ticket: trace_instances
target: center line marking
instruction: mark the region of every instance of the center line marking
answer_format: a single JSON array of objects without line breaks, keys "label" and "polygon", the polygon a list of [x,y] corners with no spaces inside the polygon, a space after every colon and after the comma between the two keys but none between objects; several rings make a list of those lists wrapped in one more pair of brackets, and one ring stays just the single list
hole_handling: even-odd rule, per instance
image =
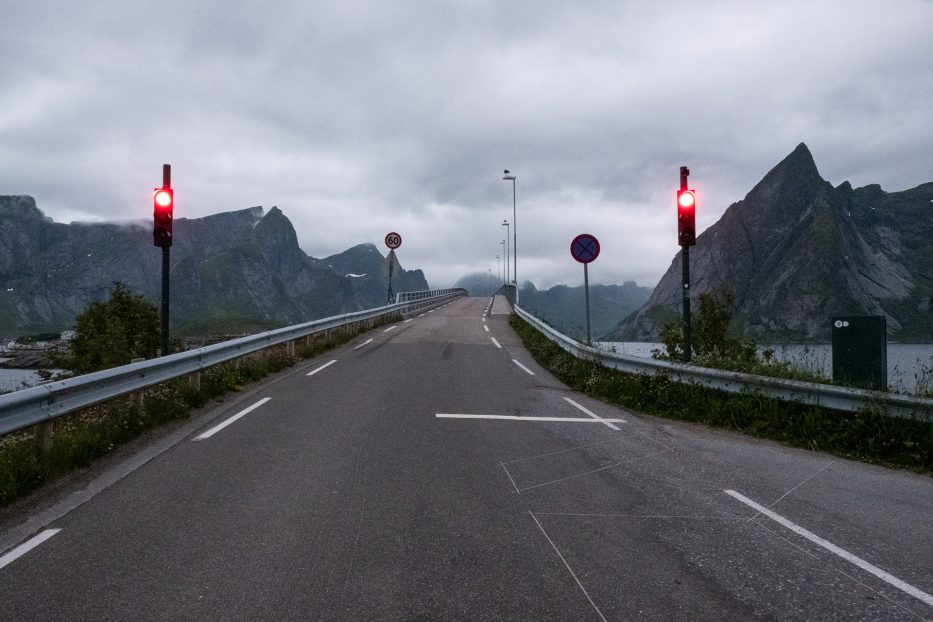
[{"label": "center line marking", "polygon": [[500,343],[493,337],[491,337],[491,340],[496,347],[500,349],[502,349],[502,347]]},{"label": "center line marking", "polygon": [[815,544],[829,551],[864,570],[891,585],[928,605],[933,606],[933,596],[930,595],[890,574],[885,571],[799,526],[789,520],[733,490],[725,490],[724,492],[767,517]]},{"label": "center line marking", "polygon": [[369,339],[363,343],[353,348],[353,350],[357,350],[367,345],[373,341],[373,339],[371,338]]},{"label": "center line marking", "polygon": [[0,570],[24,555],[61,531],[61,529],[48,529],[43,531],[27,541],[14,548],[0,558]]},{"label": "center line marking", "polygon": [[514,363],[528,374],[535,377],[535,373],[531,370],[515,359],[512,359],[513,363]]},{"label": "center line marking", "polygon": [[306,374],[306,376],[312,376],[317,373],[323,370],[333,364],[337,362],[337,360],[331,360],[331,361],[317,368]]},{"label": "center line marking", "polygon": [[398,327],[398,325],[393,325],[383,331],[385,333],[387,333],[394,329]]},{"label": "center line marking", "polygon": [[489,333],[489,329],[488,325],[485,325],[485,323],[483,327],[487,333],[488,331]]},{"label": "center line marking", "polygon": [[265,403],[271,400],[271,398],[267,397],[262,399],[221,423],[211,428],[192,440],[204,440],[212,436],[224,428],[228,426]]},{"label": "center line marking", "polygon": [[613,424],[606,421],[597,415],[568,397],[564,397],[563,399],[578,409],[597,420],[604,422],[608,427],[617,431],[621,429]]}]

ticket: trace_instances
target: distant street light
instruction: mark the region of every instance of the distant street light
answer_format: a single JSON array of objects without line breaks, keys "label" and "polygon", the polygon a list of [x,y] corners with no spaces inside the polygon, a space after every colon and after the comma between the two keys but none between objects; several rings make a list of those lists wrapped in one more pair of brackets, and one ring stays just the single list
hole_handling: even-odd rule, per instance
[{"label": "distant street light", "polygon": [[506,247],[506,240],[503,240],[499,243],[502,248],[503,256],[503,262],[502,266],[503,270],[503,283],[507,282],[506,281],[506,260],[508,256],[506,252],[505,253]]},{"label": "distant street light", "polygon": [[512,247],[513,251],[512,274],[512,279],[516,286],[516,304],[518,303],[517,268],[517,225],[516,202],[516,176],[512,174],[507,168],[504,172],[503,180],[511,181],[513,188],[513,219],[512,223],[513,239]]},{"label": "distant street light", "polygon": [[511,282],[509,279],[510,272],[509,261],[509,228],[510,226],[507,220],[503,220],[502,226],[506,227],[507,231],[505,242],[506,273],[506,282]]},{"label": "distant street light", "polygon": [[499,280],[500,284],[502,283],[501,264],[501,256],[497,253],[496,257],[497,261],[497,279]]}]

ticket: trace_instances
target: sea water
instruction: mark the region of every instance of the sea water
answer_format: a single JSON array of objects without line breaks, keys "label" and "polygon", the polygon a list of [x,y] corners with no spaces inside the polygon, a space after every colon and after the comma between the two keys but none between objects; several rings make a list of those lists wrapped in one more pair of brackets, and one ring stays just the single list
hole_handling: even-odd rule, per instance
[{"label": "sea water", "polygon": [[[933,391],[933,344],[895,344],[889,343],[887,347],[888,387],[893,391],[910,394],[923,394]],[[816,373],[828,379],[832,377],[832,344],[779,344],[759,347],[759,353],[771,348],[775,360],[786,362],[799,369]],[[654,350],[666,351],[662,343],[643,342],[601,342],[596,345],[602,349],[614,348],[617,353],[630,356],[651,357]]]}]

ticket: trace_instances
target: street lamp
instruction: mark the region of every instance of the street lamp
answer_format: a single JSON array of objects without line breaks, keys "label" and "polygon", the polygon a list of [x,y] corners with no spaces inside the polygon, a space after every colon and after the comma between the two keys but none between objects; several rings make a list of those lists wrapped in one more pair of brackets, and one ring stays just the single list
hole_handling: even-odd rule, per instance
[{"label": "street lamp", "polygon": [[497,261],[497,278],[500,282],[500,286],[502,282],[501,265],[501,256],[497,253],[496,257]]},{"label": "street lamp", "polygon": [[503,283],[506,283],[506,263],[508,256],[505,251],[506,247],[506,240],[503,240],[499,243],[502,248],[503,258],[502,270],[503,274]]},{"label": "street lamp", "polygon": [[511,282],[509,279],[510,272],[509,263],[509,230],[510,226],[507,220],[503,220],[502,226],[506,227],[507,231],[505,242],[506,273],[506,283]]},{"label": "street lamp", "polygon": [[512,174],[507,168],[504,172],[503,180],[511,181],[513,188],[513,219],[512,223],[513,227],[513,240],[512,247],[513,251],[512,274],[512,279],[516,286],[516,291],[515,293],[517,305],[519,299],[517,280],[517,225],[516,202],[516,176]]}]

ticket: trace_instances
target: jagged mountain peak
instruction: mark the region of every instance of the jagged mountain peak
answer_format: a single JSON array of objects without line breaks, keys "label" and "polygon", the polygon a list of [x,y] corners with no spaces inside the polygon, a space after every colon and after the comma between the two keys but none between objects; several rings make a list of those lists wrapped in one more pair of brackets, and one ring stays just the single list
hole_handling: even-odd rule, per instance
[{"label": "jagged mountain peak", "polygon": [[[928,250],[928,239],[933,233],[933,212],[927,203],[933,199],[933,183],[902,192],[886,193],[876,183],[854,190],[847,181],[836,188],[821,178],[809,150],[803,142],[760,180],[744,199],[730,206],[720,220],[700,235],[691,253],[691,289],[694,299],[705,292],[728,287],[736,296],[736,325],[757,341],[828,340],[831,315],[885,315],[891,333],[901,339],[933,341],[933,319],[927,311],[933,297],[933,284],[927,276],[933,269],[933,255]],[[622,323],[614,335],[628,339],[655,340],[664,322],[679,313],[682,288],[679,252],[646,304]]]}]

